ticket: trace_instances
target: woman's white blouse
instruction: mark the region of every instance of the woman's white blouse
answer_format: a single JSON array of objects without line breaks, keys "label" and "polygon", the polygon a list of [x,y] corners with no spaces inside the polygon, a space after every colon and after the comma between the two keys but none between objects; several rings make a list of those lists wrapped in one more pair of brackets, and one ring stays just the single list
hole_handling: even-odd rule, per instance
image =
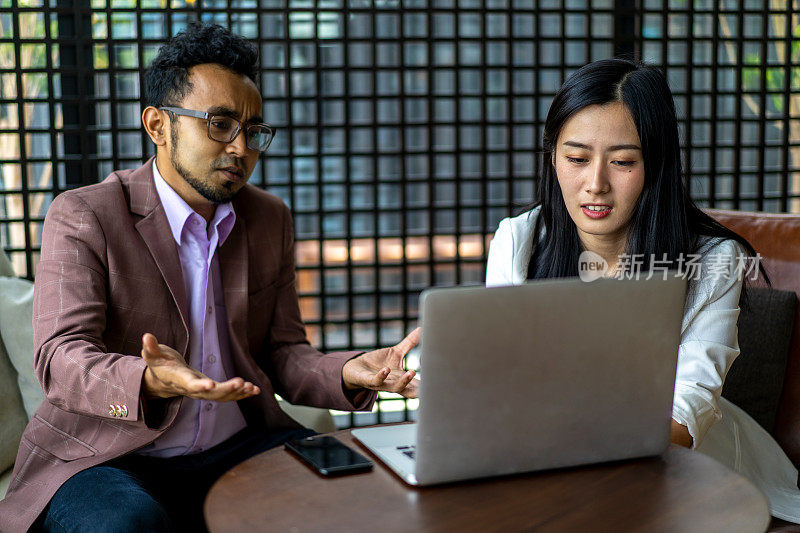
[{"label": "woman's white blouse", "polygon": [[[710,262],[736,265],[736,259],[743,250],[739,244],[731,240],[722,240],[707,248],[701,259],[698,280],[690,282],[684,312],[678,356],[677,372],[672,417],[687,427],[696,447],[700,445],[709,428],[721,418],[719,400],[725,375],[739,352],[737,333],[737,321],[739,313],[739,300],[742,284],[741,276],[729,275],[706,276]],[[487,268],[486,285],[491,286],[520,284],[525,282],[532,249],[532,235],[538,213],[537,208],[518,216],[502,220],[490,246]]]},{"label": "woman's white blouse", "polygon": [[[800,524],[800,492],[797,487],[798,471],[774,439],[746,413],[720,395],[725,376],[739,352],[737,323],[742,280],[735,275],[705,276],[705,271],[715,270],[713,264],[736,258],[744,250],[733,240],[707,241],[703,245],[699,280],[690,282],[684,309],[672,417],[687,427],[699,452],[709,455],[747,478],[757,486],[768,499],[772,516]],[[526,281],[532,246],[532,234],[538,214],[538,208],[518,216],[502,220],[490,246],[487,269],[486,286],[522,284]]]}]

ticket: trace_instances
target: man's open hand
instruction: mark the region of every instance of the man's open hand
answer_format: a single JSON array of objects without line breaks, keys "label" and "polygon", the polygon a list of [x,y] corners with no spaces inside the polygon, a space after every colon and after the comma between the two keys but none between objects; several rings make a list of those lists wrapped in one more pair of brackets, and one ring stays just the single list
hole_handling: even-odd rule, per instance
[{"label": "man's open hand", "polygon": [[260,394],[259,387],[238,377],[222,382],[216,382],[197,370],[188,366],[181,355],[173,349],[158,342],[154,335],[147,333],[142,338],[143,345],[141,354],[147,365],[144,376],[144,389],[146,398],[166,398],[178,396],[186,396],[191,398],[218,401],[234,401]]},{"label": "man's open hand", "polygon": [[418,380],[414,380],[415,372],[403,370],[403,360],[407,353],[418,344],[421,334],[421,328],[417,328],[398,344],[389,348],[384,348],[368,352],[346,362],[342,370],[342,377],[345,387],[349,389],[361,388],[398,393],[407,398],[416,398],[418,394]]}]

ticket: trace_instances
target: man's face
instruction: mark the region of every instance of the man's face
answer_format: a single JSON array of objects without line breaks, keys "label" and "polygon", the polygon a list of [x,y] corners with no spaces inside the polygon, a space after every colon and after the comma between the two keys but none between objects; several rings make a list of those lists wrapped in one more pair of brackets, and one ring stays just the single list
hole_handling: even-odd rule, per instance
[{"label": "man's face", "polygon": [[[246,147],[245,132],[241,130],[233,141],[225,143],[210,139],[207,134],[207,121],[198,118],[183,116],[172,116],[167,146],[173,168],[199,195],[210,202],[219,203],[230,201],[247,182],[257,162],[259,152]],[[215,64],[204,64],[189,68],[189,79],[192,85],[191,91],[176,107],[232,117],[242,123],[242,129],[253,123],[261,123],[262,101],[256,85],[248,78]]]}]

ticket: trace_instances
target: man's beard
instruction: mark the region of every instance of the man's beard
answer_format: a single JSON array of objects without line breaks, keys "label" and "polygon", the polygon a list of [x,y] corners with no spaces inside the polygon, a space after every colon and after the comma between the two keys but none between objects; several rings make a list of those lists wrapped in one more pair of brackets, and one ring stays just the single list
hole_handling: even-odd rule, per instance
[{"label": "man's beard", "polygon": [[178,143],[177,128],[172,128],[172,141],[170,153],[170,160],[173,167],[184,180],[202,196],[206,199],[217,204],[229,202],[236,196],[239,190],[231,190],[233,183],[226,181],[222,187],[216,189],[212,184],[203,181],[193,175],[184,167],[179,163],[177,155],[177,145]]}]

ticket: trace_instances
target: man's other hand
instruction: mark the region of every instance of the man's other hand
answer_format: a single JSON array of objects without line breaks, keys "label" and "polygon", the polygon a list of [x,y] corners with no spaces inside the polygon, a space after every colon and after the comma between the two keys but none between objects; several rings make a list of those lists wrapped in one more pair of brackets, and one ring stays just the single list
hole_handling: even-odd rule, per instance
[{"label": "man's other hand", "polygon": [[404,371],[403,366],[403,360],[407,353],[418,344],[421,334],[421,328],[417,328],[396,346],[380,349],[363,354],[346,362],[342,370],[342,377],[345,387],[349,389],[361,388],[398,393],[407,398],[416,398],[418,394],[418,380],[414,379],[416,373],[412,371]]},{"label": "man's other hand", "polygon": [[261,393],[259,387],[238,377],[222,382],[216,382],[197,370],[188,366],[181,355],[173,349],[158,342],[154,335],[148,333],[143,336],[141,354],[147,365],[143,381],[144,394],[146,398],[166,398],[178,396],[186,396],[191,398],[218,401],[235,401]]}]

